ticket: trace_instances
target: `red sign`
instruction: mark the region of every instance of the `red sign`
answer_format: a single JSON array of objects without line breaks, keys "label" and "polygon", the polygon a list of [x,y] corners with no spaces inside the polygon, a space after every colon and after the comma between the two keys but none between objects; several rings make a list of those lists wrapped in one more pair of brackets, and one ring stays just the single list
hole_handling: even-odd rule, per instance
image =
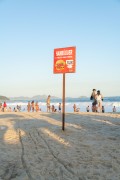
[{"label": "red sign", "polygon": [[76,69],[76,47],[67,47],[65,48],[60,48],[54,49],[54,63],[53,67],[54,65],[53,69],[54,73],[75,73]]}]

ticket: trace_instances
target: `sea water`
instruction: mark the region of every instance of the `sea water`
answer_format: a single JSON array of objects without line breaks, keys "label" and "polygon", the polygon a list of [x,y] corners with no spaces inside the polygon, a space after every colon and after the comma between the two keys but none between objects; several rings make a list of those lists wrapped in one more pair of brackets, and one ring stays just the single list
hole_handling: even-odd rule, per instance
[{"label": "sea water", "polygon": [[[88,106],[90,107],[90,111],[92,111],[92,102],[89,97],[88,99],[87,97],[85,98],[66,98],[65,103],[65,112],[73,112],[73,105],[76,104],[77,108],[81,109],[80,110],[80,112],[86,112],[86,107]],[[118,113],[119,111],[120,113],[120,96],[115,96],[117,97],[105,97],[102,103],[103,107],[104,105],[105,111],[106,112],[112,112],[113,106],[115,106]],[[12,108],[12,110],[18,106],[16,105],[21,106],[21,111],[27,111],[27,107],[28,101],[32,102],[31,101],[33,100],[25,100],[16,101],[10,100],[12,101],[7,101],[7,106]],[[42,112],[46,112],[47,108],[46,107],[46,100],[35,100],[33,99],[35,103],[37,101]],[[59,103],[62,103],[62,99],[52,99],[51,97],[51,107],[53,104],[58,111],[58,107]]]}]

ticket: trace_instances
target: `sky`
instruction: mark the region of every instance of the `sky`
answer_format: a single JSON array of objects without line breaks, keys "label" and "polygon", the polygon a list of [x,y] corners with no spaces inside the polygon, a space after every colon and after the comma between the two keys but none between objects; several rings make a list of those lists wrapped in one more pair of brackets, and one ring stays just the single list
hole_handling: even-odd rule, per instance
[{"label": "sky", "polygon": [[120,96],[120,0],[0,0],[0,72],[1,76],[0,81],[0,95],[9,97],[26,96],[31,97],[35,95],[47,95],[49,94],[53,96],[62,97],[63,74],[53,74],[53,53],[55,48],[76,46],[76,73],[66,73],[65,84],[65,90],[66,88],[65,97],[71,97],[90,96],[93,88],[100,90],[103,96]]}]

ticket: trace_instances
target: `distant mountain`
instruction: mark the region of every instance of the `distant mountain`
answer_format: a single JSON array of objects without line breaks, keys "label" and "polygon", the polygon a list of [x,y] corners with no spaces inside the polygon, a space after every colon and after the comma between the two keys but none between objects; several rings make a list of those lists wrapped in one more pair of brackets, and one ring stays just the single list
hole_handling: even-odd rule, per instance
[{"label": "distant mountain", "polygon": [[[14,100],[16,101],[19,100],[17,101],[24,100],[29,100],[27,101],[36,100],[34,101],[42,100],[46,100],[48,96],[49,95],[36,95],[32,97],[19,96],[21,97],[10,97],[10,100]],[[72,99],[74,100],[76,99],[80,99],[89,98],[87,96],[82,96],[78,97],[74,98],[76,97],[68,97],[64,98],[67,100]],[[51,99],[55,99],[54,100],[58,99],[62,99],[62,97],[60,98],[61,97],[52,96],[51,94]]]},{"label": "distant mountain", "polygon": [[19,97],[10,97],[10,100],[30,100],[32,98],[21,96]]},{"label": "distant mountain", "polygon": [[[43,99],[41,100],[47,99],[48,96],[46,95],[35,95],[37,96],[33,96],[33,97],[29,99],[38,100]],[[59,98],[55,96],[51,96],[51,99],[57,99]]]},{"label": "distant mountain", "polygon": [[46,99],[48,97],[45,95],[35,95],[37,96],[33,96],[31,99],[35,100],[42,99]]},{"label": "distant mountain", "polygon": [[78,98],[89,98],[86,96],[81,96]]},{"label": "distant mountain", "polygon": [[[22,96],[18,97],[10,97],[10,100],[46,100],[48,96],[46,95],[35,95],[37,96],[30,97],[26,97]],[[60,99],[60,98],[55,96],[51,96],[51,99]]]},{"label": "distant mountain", "polygon": [[85,98],[89,98],[86,96],[81,96],[79,97],[66,97],[66,99],[78,99]]},{"label": "distant mountain", "polygon": [[10,99],[5,96],[0,96],[0,100],[5,101]]}]

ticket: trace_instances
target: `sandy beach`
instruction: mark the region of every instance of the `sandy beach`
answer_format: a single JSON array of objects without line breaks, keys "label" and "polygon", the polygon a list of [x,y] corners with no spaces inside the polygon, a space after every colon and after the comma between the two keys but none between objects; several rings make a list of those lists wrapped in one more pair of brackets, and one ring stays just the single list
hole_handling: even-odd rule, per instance
[{"label": "sandy beach", "polygon": [[120,180],[120,114],[106,113],[105,114],[99,113],[67,113],[66,116],[65,131],[61,130],[61,113],[46,113],[38,112],[40,113],[14,112],[0,112],[0,180],[11,180],[9,179],[17,180],[84,180]]}]

